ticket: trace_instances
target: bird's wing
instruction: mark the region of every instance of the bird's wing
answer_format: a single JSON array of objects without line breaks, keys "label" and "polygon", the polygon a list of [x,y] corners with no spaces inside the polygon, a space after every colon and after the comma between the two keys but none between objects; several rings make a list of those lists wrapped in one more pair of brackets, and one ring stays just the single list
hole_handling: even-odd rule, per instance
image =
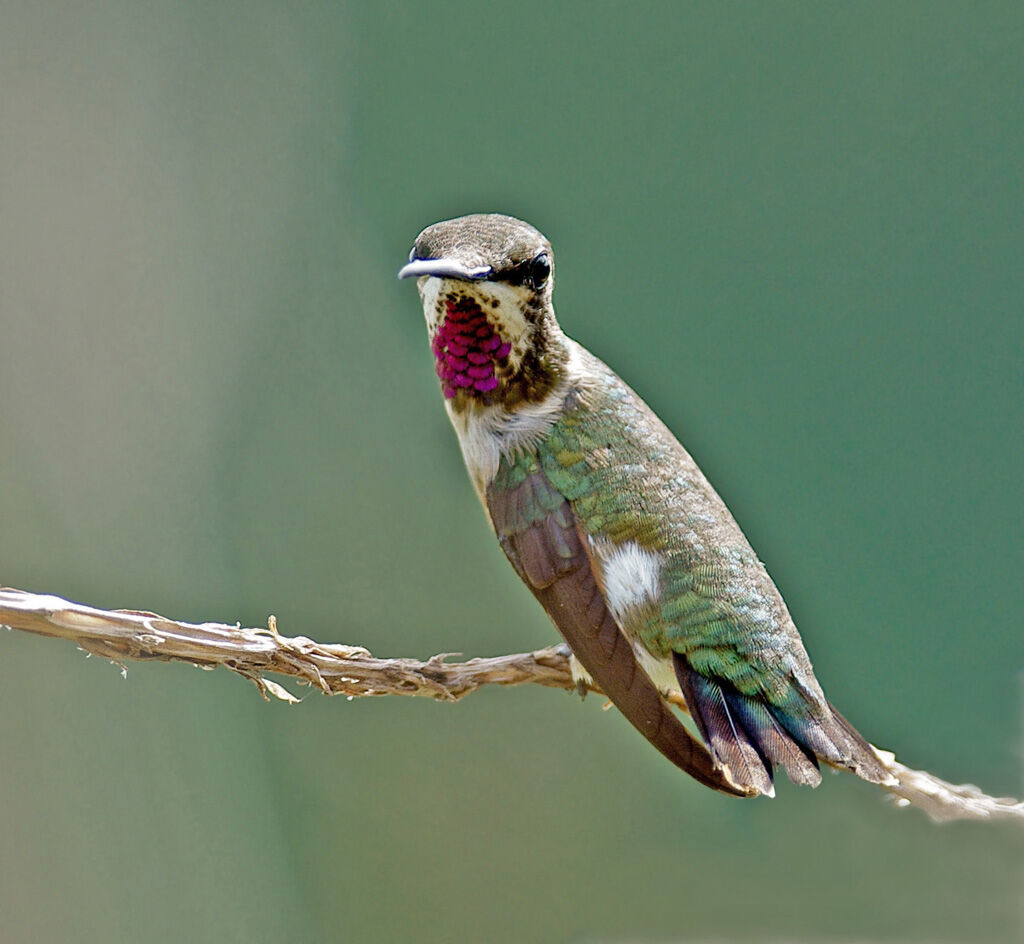
[{"label": "bird's wing", "polygon": [[[699,558],[666,547],[661,553],[656,599],[616,610],[617,623],[628,639],[637,641],[666,672],[655,672],[660,684],[678,688],[713,759],[742,789],[772,795],[774,766],[782,766],[794,783],[816,786],[821,780],[817,760],[851,771],[871,782],[885,783],[891,777],[865,739],[833,708],[820,689],[801,641],[770,579],[745,542],[731,554],[705,550]],[[596,535],[576,504],[571,503],[586,545],[598,557],[592,565],[600,585],[611,587],[612,563],[623,548],[643,546],[642,516],[603,517],[613,527]],[[617,494],[630,503],[630,485],[622,483]]]},{"label": "bird's wing", "polygon": [[821,779],[816,760],[851,771],[870,782],[886,782],[891,778],[868,743],[823,696],[803,647],[783,605],[773,609],[766,585],[774,589],[759,563],[755,575],[750,565],[726,557],[697,567],[677,566],[668,576],[669,588],[659,614],[661,637],[668,642],[673,670],[692,716],[716,760],[728,766],[737,781],[770,793],[773,765],[782,765],[793,782],[815,786]]},{"label": "bird's wing", "polygon": [[[668,670],[657,677],[662,686],[676,682],[717,766],[727,768],[733,781],[749,792],[772,793],[773,765],[783,765],[793,781],[813,785],[820,781],[816,760],[851,770],[868,781],[885,782],[890,778],[869,744],[825,699],[798,634],[779,593],[727,509],[689,455],[640,398],[592,356],[588,362],[601,380],[567,401],[566,410],[537,449],[547,485],[568,502],[586,551],[603,559],[600,543],[611,547],[611,556],[627,547],[648,548],[658,557],[656,598],[646,610],[616,612],[621,630]],[[604,585],[601,559],[591,563],[598,583]]]},{"label": "bird's wing", "polygon": [[640,665],[631,644],[614,619],[597,579],[587,540],[583,540],[575,515],[567,499],[553,486],[537,462],[517,463],[514,474],[499,476],[486,490],[485,501],[501,546],[521,578],[544,607],[581,664],[624,715],[664,756],[702,783],[724,793],[741,796],[759,792],[747,784],[736,785],[728,773],[689,732]]}]

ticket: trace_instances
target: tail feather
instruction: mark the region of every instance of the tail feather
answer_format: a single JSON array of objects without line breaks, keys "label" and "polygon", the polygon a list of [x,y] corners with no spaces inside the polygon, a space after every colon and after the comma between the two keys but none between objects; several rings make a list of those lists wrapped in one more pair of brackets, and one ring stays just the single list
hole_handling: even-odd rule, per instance
[{"label": "tail feather", "polygon": [[837,765],[849,770],[865,781],[878,784],[891,784],[894,779],[892,772],[886,765],[873,747],[845,718],[829,701],[828,707],[835,725],[846,736],[847,752],[843,763]]},{"label": "tail feather", "polygon": [[772,763],[784,767],[789,778],[794,784],[816,786],[822,781],[816,757],[791,738],[772,713],[764,702],[734,690],[726,693],[726,698],[734,713],[740,717],[744,728],[757,742],[761,753]]},{"label": "tail feather", "polygon": [[765,794],[773,794],[773,765],[783,766],[790,780],[798,784],[817,786],[821,781],[818,759],[834,767],[850,770],[866,781],[883,784],[892,782],[892,776],[869,744],[830,703],[808,698],[808,712],[797,715],[768,704],[763,698],[742,694],[726,681],[705,676],[692,667],[683,655],[676,653],[673,658],[675,673],[692,716],[715,761],[726,767],[738,784]]},{"label": "tail feather", "polygon": [[774,795],[772,761],[760,752],[758,742],[750,737],[738,715],[734,714],[720,684],[694,670],[684,658],[676,654],[673,660],[677,678],[691,714],[714,759],[728,769],[734,780],[743,787],[753,789],[763,794]]}]

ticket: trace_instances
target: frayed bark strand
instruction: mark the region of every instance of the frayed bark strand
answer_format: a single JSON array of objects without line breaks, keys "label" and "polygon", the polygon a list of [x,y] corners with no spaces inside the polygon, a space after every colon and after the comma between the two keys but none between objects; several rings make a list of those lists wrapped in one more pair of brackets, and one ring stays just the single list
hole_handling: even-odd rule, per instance
[{"label": "frayed bark strand", "polygon": [[[580,690],[571,675],[568,649],[563,645],[523,653],[457,662],[447,661],[452,654],[444,652],[426,660],[375,658],[363,647],[318,642],[303,636],[289,637],[279,634],[274,616],[263,629],[209,622],[196,624],[180,622],[146,611],[96,609],[51,595],[41,595],[13,589],[0,589],[0,624],[31,633],[70,640],[87,652],[110,660],[123,668],[128,661],[181,661],[207,669],[222,666],[252,681],[264,696],[293,702],[298,700],[280,684],[265,677],[267,673],[287,677],[331,695],[344,695],[350,698],[380,695],[424,696],[454,703],[485,685],[537,684],[574,692]],[[934,821],[1012,819],[1024,822],[1024,802],[988,796],[972,785],[952,785],[926,772],[911,769],[898,762],[892,753],[874,748],[895,782],[884,787],[900,806],[912,805],[926,812]]]}]

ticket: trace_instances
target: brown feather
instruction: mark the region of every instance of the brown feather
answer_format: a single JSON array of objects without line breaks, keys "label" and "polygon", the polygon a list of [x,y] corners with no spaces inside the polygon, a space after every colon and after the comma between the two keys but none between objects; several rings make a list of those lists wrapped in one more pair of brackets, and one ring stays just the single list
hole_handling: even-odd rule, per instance
[{"label": "brown feather", "polygon": [[[606,604],[570,506],[564,500],[552,511],[541,514],[537,495],[550,496],[552,489],[540,472],[534,472],[519,487],[502,492],[487,490],[487,505],[502,546],[517,572],[546,610],[578,660],[625,717],[668,759],[706,786],[734,796],[752,795],[757,791],[735,784],[699,742],[693,737],[638,663],[632,647],[621,631]],[[519,518],[528,494],[539,519],[527,524]]]}]

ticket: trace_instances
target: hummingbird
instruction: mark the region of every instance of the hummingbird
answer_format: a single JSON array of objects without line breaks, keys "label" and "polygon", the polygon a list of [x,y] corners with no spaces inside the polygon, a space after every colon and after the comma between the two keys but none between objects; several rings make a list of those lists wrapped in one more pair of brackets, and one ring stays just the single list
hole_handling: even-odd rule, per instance
[{"label": "hummingbird", "polygon": [[[399,278],[416,278],[437,377],[473,485],[503,551],[517,573],[548,614],[571,651],[571,668],[581,694],[595,684],[662,755],[700,782],[723,793],[738,796],[774,795],[773,771],[781,766],[793,783],[815,786],[821,782],[820,762],[878,784],[894,782],[872,747],[826,699],[784,600],[726,506],[685,449],[648,406],[610,367],[562,332],[553,308],[554,256],[548,240],[532,225],[502,214],[475,214],[437,223],[421,231]],[[697,732],[693,734],[672,705],[683,702]]]}]

